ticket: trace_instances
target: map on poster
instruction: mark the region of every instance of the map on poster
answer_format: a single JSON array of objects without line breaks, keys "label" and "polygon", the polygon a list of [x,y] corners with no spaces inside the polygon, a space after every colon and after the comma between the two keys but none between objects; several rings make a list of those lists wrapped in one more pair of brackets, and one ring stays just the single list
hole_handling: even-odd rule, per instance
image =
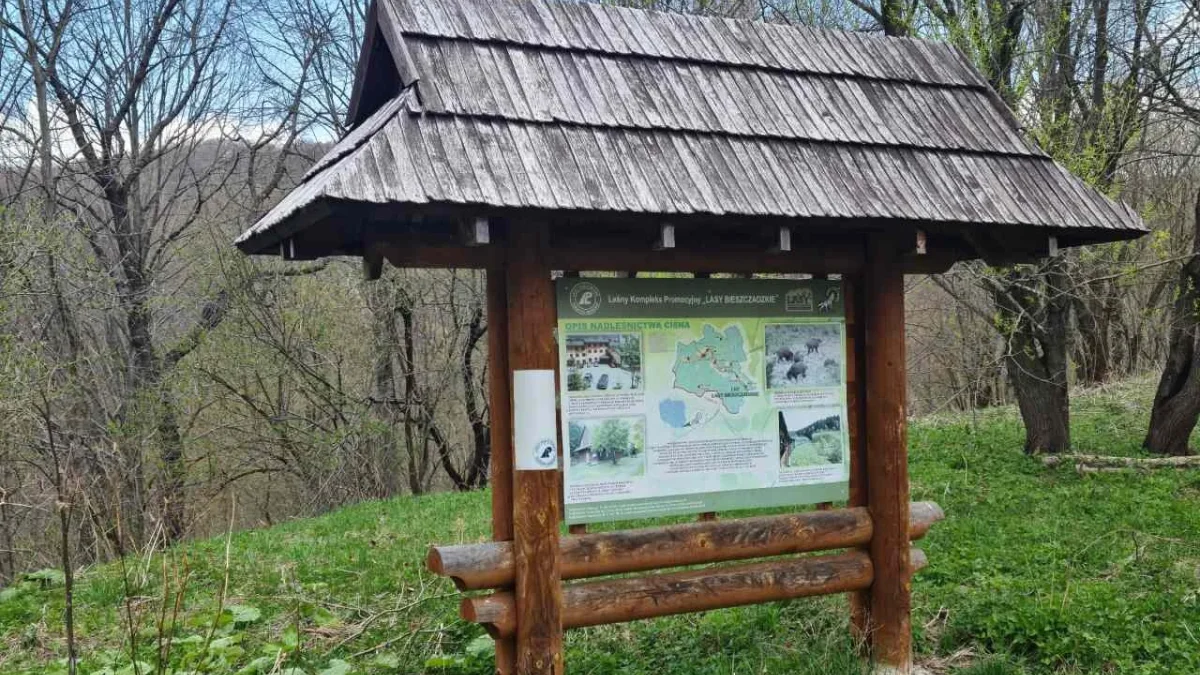
[{"label": "map on poster", "polygon": [[567,523],[582,523],[841,500],[847,498],[848,454],[846,415],[846,344],[841,282],[826,280],[660,279],[576,278],[559,280],[557,290],[565,504]]}]

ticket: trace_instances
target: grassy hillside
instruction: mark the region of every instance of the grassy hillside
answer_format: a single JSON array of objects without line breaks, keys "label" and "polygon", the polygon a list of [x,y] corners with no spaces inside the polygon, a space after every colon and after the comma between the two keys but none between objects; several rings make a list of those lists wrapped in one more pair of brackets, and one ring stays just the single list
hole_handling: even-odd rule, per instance
[{"label": "grassy hillside", "polygon": [[[1049,470],[1021,454],[1022,431],[1011,410],[917,422],[911,429],[913,499],[940,502],[949,516],[922,543],[931,564],[914,582],[915,625],[920,660],[936,672],[1006,675],[1021,673],[1200,673],[1200,471],[1079,475],[1069,468]],[[486,536],[488,494],[441,495],[358,505],[318,518],[232,535],[227,552],[225,539],[199,542],[155,556],[83,571],[76,592],[83,672],[113,674],[164,672],[324,674],[369,673],[488,673],[490,642],[456,617],[456,593],[451,585],[424,572],[422,563],[427,544],[476,541]],[[567,640],[569,672],[671,675],[758,673],[841,675],[861,672],[846,634],[843,597],[753,607],[572,632]],[[0,592],[0,673],[65,673],[60,578],[46,571]],[[1135,455],[1147,412],[1147,382],[1076,397],[1074,435],[1079,451]],[[138,664],[130,663],[131,643],[137,646]]]}]

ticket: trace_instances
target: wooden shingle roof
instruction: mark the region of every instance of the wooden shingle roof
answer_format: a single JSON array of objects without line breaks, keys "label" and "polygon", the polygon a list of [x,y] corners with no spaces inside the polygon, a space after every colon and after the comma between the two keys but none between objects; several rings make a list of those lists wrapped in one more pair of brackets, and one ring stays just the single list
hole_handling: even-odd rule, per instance
[{"label": "wooden shingle roof", "polygon": [[548,0],[375,0],[368,28],[381,44],[365,48],[349,119],[356,125],[304,178],[301,185],[237,240],[248,253],[264,250],[344,205],[387,205],[413,211],[454,205],[490,209],[527,209],[609,215],[770,217],[850,226],[864,220],[950,227],[1035,227],[1069,234],[1073,244],[1126,239],[1146,231],[1136,213],[1086,186],[1025,139],[1011,113],[961,54],[948,44]]}]

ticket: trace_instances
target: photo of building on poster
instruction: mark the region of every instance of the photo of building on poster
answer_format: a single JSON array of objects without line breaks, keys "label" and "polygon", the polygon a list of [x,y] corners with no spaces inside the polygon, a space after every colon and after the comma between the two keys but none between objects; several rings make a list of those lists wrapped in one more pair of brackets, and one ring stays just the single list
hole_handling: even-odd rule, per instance
[{"label": "photo of building on poster", "polygon": [[569,392],[598,392],[639,390],[643,387],[642,364],[642,337],[640,333],[568,334],[565,339],[566,387]]},{"label": "photo of building on poster", "polygon": [[620,482],[635,480],[644,476],[646,467],[645,436],[645,420],[640,417],[614,417],[570,421],[568,426],[569,438],[569,460],[568,464],[569,480],[573,483]]}]

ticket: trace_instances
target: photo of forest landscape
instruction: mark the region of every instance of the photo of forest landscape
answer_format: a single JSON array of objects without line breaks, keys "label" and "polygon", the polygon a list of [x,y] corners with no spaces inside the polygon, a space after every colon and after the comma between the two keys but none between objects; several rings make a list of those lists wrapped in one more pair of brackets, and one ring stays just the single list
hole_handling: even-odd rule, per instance
[{"label": "photo of forest landscape", "polygon": [[576,483],[621,481],[639,478],[645,473],[645,420],[640,417],[616,417],[610,418],[573,421],[569,424],[570,480]]},{"label": "photo of forest landscape", "polygon": [[814,408],[810,409],[786,410],[778,412],[780,446],[780,464],[783,469],[843,463],[845,457],[840,412],[839,408]]}]

